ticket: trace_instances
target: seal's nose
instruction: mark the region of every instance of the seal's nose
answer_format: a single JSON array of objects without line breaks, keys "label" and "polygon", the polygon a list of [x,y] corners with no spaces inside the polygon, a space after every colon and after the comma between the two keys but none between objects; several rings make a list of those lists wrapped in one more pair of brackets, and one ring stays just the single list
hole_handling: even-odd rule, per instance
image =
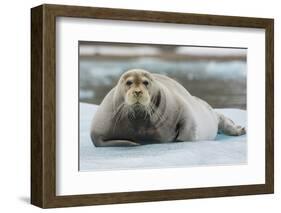
[{"label": "seal's nose", "polygon": [[139,97],[142,93],[142,91],[140,90],[134,90],[133,92],[134,96]]}]

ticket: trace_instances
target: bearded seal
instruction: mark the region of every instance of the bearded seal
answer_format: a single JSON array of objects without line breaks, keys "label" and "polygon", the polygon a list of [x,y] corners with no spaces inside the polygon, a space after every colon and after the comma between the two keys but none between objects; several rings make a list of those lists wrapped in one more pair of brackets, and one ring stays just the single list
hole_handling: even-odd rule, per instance
[{"label": "bearded seal", "polygon": [[151,143],[162,143],[186,141],[214,140],[218,132],[222,132],[227,135],[238,136],[246,133],[245,128],[237,125],[227,117],[217,112],[206,102],[192,95],[181,85],[176,81],[164,75],[154,74],[142,69],[133,69],[123,73],[117,84],[105,97],[100,106],[99,106],[92,122],[91,131],[91,138],[94,145],[98,147],[113,146],[133,146]]}]

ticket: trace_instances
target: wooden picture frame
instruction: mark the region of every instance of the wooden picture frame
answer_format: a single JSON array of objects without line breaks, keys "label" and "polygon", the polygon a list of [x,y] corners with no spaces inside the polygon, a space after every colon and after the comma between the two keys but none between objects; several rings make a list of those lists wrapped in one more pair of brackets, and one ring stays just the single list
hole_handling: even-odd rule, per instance
[{"label": "wooden picture frame", "polygon": [[[173,200],[196,198],[216,197],[273,193],[274,189],[274,30],[274,19],[208,15],[132,10],[56,5],[51,5],[45,4],[31,9],[31,126],[31,203],[42,208],[107,204],[139,202]],[[205,188],[179,189],[148,191],[140,191],[116,193],[112,193],[60,196],[56,196],[56,66],[56,17],[88,18],[118,20],[152,22],[220,26],[259,28],[265,29],[266,41],[266,118],[265,179],[265,184],[233,186],[209,187]]]}]

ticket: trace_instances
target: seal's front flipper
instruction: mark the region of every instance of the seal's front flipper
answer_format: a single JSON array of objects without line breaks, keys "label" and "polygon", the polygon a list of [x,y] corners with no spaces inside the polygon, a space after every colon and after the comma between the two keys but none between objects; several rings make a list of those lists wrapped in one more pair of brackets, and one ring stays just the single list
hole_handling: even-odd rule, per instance
[{"label": "seal's front flipper", "polygon": [[246,130],[245,127],[240,127],[242,126],[237,125],[230,119],[223,115],[224,114],[217,113],[219,118],[219,124],[218,128],[219,132],[221,132],[227,135],[234,136],[238,136],[246,134]]},{"label": "seal's front flipper", "polygon": [[197,130],[195,125],[192,125],[192,123],[185,121],[180,121],[176,126],[176,136],[175,140],[176,142],[191,141],[196,141],[197,139]]},{"label": "seal's front flipper", "polygon": [[141,144],[132,141],[126,140],[107,140],[105,141],[99,140],[98,143],[95,143],[96,148],[97,147],[127,147],[138,146]]}]

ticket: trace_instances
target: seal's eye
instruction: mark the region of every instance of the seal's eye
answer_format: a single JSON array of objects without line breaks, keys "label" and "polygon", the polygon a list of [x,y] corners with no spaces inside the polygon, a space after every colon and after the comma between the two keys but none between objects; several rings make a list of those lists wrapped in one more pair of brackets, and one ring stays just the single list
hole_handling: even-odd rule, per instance
[{"label": "seal's eye", "polygon": [[132,85],[133,82],[129,80],[126,82],[127,87],[128,86]]},{"label": "seal's eye", "polygon": [[145,86],[148,86],[149,82],[146,80],[144,80],[143,83]]}]

